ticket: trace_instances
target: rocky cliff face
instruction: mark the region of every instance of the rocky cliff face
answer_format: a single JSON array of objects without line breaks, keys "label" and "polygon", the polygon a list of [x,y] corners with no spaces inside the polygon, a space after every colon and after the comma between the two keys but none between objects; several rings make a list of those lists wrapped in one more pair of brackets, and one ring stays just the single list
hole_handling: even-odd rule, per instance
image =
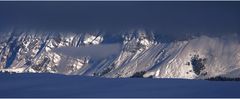
[{"label": "rocky cliff face", "polygon": [[[239,69],[240,71],[240,48],[238,39],[233,37],[227,38],[220,37],[218,38],[212,38],[205,36],[198,37],[187,40],[168,42],[161,42],[157,39],[162,39],[153,35],[154,34],[141,31],[134,33],[129,33],[120,37],[119,36],[112,38],[101,33],[20,33],[16,34],[12,32],[2,34],[0,41],[0,68],[2,72],[8,71],[9,72],[15,72],[19,73],[26,72],[42,73],[43,72],[56,73],[70,75],[84,75],[88,76],[115,77],[132,77],[133,75],[139,77],[171,78],[176,78],[199,79],[218,76],[235,77],[240,77]],[[107,43],[112,43],[110,39],[117,39],[117,43],[121,44],[121,52],[116,56],[109,57],[98,60],[95,60],[91,57],[76,57],[54,52],[53,49],[64,47],[77,47],[89,45],[99,45]]]}]

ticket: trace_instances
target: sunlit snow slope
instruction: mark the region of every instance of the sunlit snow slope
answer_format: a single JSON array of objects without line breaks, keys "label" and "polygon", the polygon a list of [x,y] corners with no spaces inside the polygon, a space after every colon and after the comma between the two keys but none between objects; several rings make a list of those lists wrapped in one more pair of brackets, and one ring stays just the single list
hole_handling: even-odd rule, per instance
[{"label": "sunlit snow slope", "polygon": [[[114,78],[119,77],[143,77],[166,78],[177,78],[198,79],[202,79],[219,76],[234,78],[240,77],[240,46],[238,36],[234,35],[227,37],[212,37],[204,36],[194,37],[184,40],[177,40],[169,42],[164,42],[160,39],[168,39],[163,37],[155,36],[154,33],[143,31],[137,31],[135,32],[122,34],[120,35],[112,36],[102,33],[47,33],[29,32],[13,33],[15,32],[2,33],[0,41],[0,68],[2,72],[15,72],[19,73],[28,72],[41,73],[45,72],[72,75],[98,76]],[[59,48],[78,48],[88,46],[97,46],[100,48],[105,48],[105,50],[100,50],[93,48],[88,50],[91,52],[97,52],[100,54],[95,54],[97,58],[89,56],[84,57],[80,56],[73,56],[68,54],[64,54],[64,50],[56,52]],[[105,57],[101,57],[103,52],[110,52],[114,47],[107,49],[106,47],[110,44],[116,44],[120,45],[119,50],[121,52]],[[74,53],[80,53],[77,49]]]}]

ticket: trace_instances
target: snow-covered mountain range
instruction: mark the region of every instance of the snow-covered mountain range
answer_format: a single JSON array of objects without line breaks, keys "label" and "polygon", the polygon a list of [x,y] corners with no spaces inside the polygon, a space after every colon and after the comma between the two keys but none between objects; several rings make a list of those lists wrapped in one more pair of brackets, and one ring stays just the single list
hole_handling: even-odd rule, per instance
[{"label": "snow-covered mountain range", "polygon": [[[212,37],[204,36],[194,37],[183,40],[177,40],[169,42],[162,42],[161,39],[165,39],[167,38],[157,36],[153,33],[142,31],[137,31],[132,33],[118,34],[112,36],[102,33],[53,33],[23,32],[19,33],[9,32],[1,33],[0,40],[0,70],[3,72],[14,72],[21,73],[25,72],[42,73],[54,73],[70,75],[98,76],[111,78],[124,77],[142,77],[165,78],[175,78],[198,79],[204,79],[218,76],[234,78],[240,77],[240,45],[237,34],[226,37]],[[78,57],[66,54],[64,52],[56,52],[60,48],[77,48],[89,46],[100,46],[106,50],[99,50],[97,55],[104,52],[110,52],[115,48],[114,43],[116,45],[120,45],[119,50],[121,52],[105,57],[95,58],[90,56],[84,57]],[[93,52],[98,49],[93,48],[88,51]],[[105,45],[112,45],[111,47]],[[87,51],[83,53],[89,53]],[[72,53],[78,53],[77,51]]]}]

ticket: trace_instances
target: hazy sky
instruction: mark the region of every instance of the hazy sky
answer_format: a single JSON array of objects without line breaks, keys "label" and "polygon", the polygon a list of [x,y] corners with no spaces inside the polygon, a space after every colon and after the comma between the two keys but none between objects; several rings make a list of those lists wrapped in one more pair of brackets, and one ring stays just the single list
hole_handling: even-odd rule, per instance
[{"label": "hazy sky", "polygon": [[9,27],[13,26],[19,29],[19,28],[24,29],[24,28],[31,29],[35,28],[40,30],[63,31],[91,31],[98,30],[111,33],[115,33],[121,31],[137,28],[142,28],[151,30],[156,31],[159,33],[173,34],[190,33],[202,32],[207,33],[229,33],[236,32],[240,33],[240,2],[0,2],[0,27],[1,31],[5,30]]}]

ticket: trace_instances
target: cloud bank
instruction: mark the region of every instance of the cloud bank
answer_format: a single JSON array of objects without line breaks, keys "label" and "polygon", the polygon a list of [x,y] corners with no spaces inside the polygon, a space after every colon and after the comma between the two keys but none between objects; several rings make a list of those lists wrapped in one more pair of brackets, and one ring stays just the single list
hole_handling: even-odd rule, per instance
[{"label": "cloud bank", "polygon": [[120,53],[121,49],[121,44],[115,43],[117,44],[108,44],[94,45],[90,45],[78,47],[62,47],[54,49],[52,51],[57,53],[65,55],[76,58],[83,57],[90,57],[94,59],[101,59],[116,55]]}]

